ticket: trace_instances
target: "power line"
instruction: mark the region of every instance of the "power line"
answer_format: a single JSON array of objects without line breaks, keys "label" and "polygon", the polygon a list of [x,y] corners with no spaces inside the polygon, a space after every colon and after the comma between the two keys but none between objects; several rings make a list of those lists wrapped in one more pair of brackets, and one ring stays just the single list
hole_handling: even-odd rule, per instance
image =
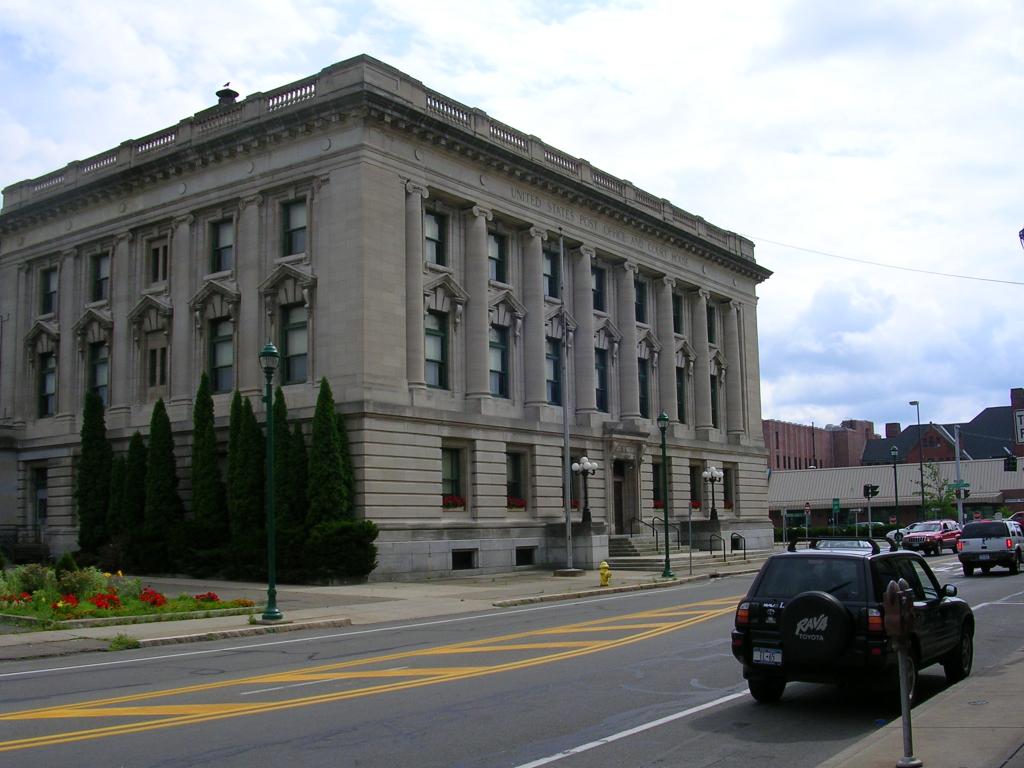
[{"label": "power line", "polygon": [[855,263],[927,275],[1010,285],[1024,285],[1024,282],[942,272],[889,264],[851,257],[780,242],[750,235],[753,240],[778,246]]}]

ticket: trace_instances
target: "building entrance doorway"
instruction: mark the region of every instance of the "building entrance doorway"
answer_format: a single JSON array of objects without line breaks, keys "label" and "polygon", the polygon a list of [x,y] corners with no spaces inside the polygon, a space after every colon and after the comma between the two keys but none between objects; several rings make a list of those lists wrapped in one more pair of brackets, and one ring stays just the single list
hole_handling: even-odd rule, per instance
[{"label": "building entrance doorway", "polygon": [[612,499],[614,528],[613,533],[618,534],[630,534],[632,522],[636,516],[635,483],[635,465],[631,462],[616,459],[613,463],[612,481],[613,485]]}]

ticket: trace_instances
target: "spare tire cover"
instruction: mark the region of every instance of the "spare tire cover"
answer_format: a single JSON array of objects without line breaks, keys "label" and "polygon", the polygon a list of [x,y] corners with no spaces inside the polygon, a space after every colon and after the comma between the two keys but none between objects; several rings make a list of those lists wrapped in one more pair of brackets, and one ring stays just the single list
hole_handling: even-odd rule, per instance
[{"label": "spare tire cover", "polygon": [[782,644],[786,663],[821,663],[833,661],[843,652],[849,641],[851,629],[850,615],[844,605],[833,595],[820,591],[809,591],[798,595],[786,603],[782,618]]}]

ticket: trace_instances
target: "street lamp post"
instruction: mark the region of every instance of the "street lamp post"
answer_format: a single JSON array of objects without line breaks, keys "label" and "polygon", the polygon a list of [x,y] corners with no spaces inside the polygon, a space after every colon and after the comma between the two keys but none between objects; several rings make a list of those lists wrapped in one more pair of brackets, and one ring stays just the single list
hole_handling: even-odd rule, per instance
[{"label": "street lamp post", "polygon": [[710,517],[711,520],[718,520],[715,498],[715,484],[723,480],[724,474],[721,470],[711,465],[709,468],[703,471],[702,476],[705,482],[710,483],[712,502]]},{"label": "street lamp post", "polygon": [[665,560],[662,578],[673,578],[674,574],[671,570],[670,555],[669,524],[668,520],[670,508],[667,485],[667,467],[666,432],[669,421],[668,413],[663,410],[658,416],[657,421],[661,436],[661,469],[660,473],[661,495],[664,504],[663,516],[665,543]]},{"label": "street lamp post", "polygon": [[574,462],[571,466],[572,472],[578,475],[581,479],[583,503],[583,508],[581,521],[583,525],[588,525],[592,522],[591,515],[589,508],[588,482],[588,477],[594,475],[599,468],[598,464],[589,460],[587,456],[583,455],[578,462]]},{"label": "street lamp post", "polygon": [[923,466],[923,437],[921,432],[920,405],[918,400],[909,401],[909,405],[915,406],[917,414],[918,440],[919,463],[920,477],[920,484],[921,506],[919,516],[921,520],[925,519],[925,496]]},{"label": "street lamp post", "polygon": [[890,446],[890,455],[892,459],[894,478],[894,513],[897,517],[897,525],[899,525],[898,514],[898,486],[897,463],[899,456],[899,448],[895,445]]},{"label": "street lamp post", "polygon": [[267,438],[266,443],[266,501],[265,499],[268,570],[267,604],[261,618],[265,621],[279,621],[284,617],[276,603],[276,551],[274,489],[274,429],[272,383],[280,358],[279,352],[273,343],[268,341],[259,353],[259,362],[265,376],[265,405]]}]

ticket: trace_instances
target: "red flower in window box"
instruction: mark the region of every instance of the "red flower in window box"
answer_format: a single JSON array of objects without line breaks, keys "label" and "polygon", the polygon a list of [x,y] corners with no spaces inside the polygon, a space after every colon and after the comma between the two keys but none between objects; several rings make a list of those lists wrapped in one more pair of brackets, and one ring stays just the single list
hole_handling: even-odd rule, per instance
[{"label": "red flower in window box", "polygon": [[733,502],[731,501],[725,501],[723,505],[724,509],[733,509]]},{"label": "red flower in window box", "polygon": [[442,496],[442,507],[447,508],[460,508],[465,506],[465,501],[463,497],[458,495],[451,494]]},{"label": "red flower in window box", "polygon": [[570,507],[573,509],[578,509],[580,505],[580,503],[578,499],[572,499],[570,503]]},{"label": "red flower in window box", "polygon": [[522,509],[526,508],[527,504],[526,500],[522,498],[510,495],[507,498],[507,507],[510,508]]},{"label": "red flower in window box", "polygon": [[653,508],[657,510],[665,508],[665,504],[664,500],[658,499],[653,500]]},{"label": "red flower in window box", "polygon": [[691,508],[696,509],[700,509],[701,507],[701,502],[698,500],[692,500],[690,503]]}]

